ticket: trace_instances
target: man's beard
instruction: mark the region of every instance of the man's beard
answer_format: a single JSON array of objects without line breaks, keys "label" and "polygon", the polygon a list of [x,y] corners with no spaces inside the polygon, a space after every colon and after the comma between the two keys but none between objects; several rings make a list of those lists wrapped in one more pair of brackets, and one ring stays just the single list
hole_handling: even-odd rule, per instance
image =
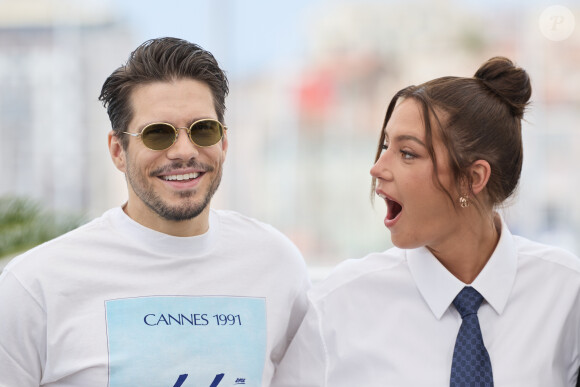
[{"label": "man's beard", "polygon": [[[201,214],[206,208],[220,185],[223,168],[221,163],[218,167],[218,172],[214,177],[205,196],[200,203],[186,203],[174,205],[170,205],[159,196],[148,183],[147,179],[134,170],[128,162],[126,177],[135,194],[154,212],[162,218],[167,220],[179,222],[189,220],[194,218]],[[195,167],[203,169],[205,173],[210,173],[214,171],[213,167],[206,165],[201,165],[194,160],[192,160],[185,166],[190,168]],[[181,199],[189,198],[197,194],[197,188],[196,190],[180,192],[176,195]],[[149,175],[155,178],[161,171],[155,171]],[[183,166],[175,164],[170,167],[175,170]]]}]

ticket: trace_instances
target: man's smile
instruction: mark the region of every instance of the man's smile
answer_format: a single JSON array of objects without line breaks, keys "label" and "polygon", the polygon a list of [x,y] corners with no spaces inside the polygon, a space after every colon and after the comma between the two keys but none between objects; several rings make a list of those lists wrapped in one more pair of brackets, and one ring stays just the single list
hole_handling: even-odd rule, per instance
[{"label": "man's smile", "polygon": [[185,180],[189,180],[198,178],[201,174],[202,173],[196,172],[193,173],[169,175],[161,176],[161,179],[168,181],[172,181],[176,180],[180,181]]}]

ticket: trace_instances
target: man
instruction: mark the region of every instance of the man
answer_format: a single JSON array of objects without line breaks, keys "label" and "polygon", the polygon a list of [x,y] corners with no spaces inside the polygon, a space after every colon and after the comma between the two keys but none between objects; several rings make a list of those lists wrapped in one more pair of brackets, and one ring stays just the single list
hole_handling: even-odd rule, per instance
[{"label": "man", "polygon": [[223,124],[228,82],[213,56],[196,45],[173,37],[146,41],[131,54],[127,63],[114,71],[104,83],[100,97],[107,109],[113,129],[109,134],[109,148],[114,165],[127,176],[128,200],[124,206],[112,209],[86,225],[34,249],[13,260],[0,277],[0,386],[181,386],[210,387],[238,385],[268,387],[276,366],[305,313],[305,294],[309,283],[302,257],[294,245],[272,227],[233,212],[210,210],[210,201],[219,185],[228,146],[227,130]]}]

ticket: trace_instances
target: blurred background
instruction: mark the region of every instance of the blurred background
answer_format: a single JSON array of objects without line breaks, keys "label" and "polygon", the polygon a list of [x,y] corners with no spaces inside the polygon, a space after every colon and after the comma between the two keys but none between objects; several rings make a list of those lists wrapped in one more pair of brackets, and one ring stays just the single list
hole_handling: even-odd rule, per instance
[{"label": "blurred background", "polygon": [[[18,251],[97,216],[110,207],[122,204],[127,199],[124,178],[113,166],[107,150],[108,116],[97,98],[105,78],[126,60],[131,50],[147,39],[169,35],[195,42],[212,52],[228,74],[231,88],[226,115],[230,144],[222,185],[214,201],[214,207],[233,209],[275,225],[300,247],[315,279],[340,261],[391,247],[390,238],[383,222],[386,210],[383,202],[370,203],[370,172],[387,103],[397,89],[444,75],[471,76],[482,62],[495,55],[507,56],[529,72],[533,86],[532,102],[523,130],[525,157],[520,189],[504,212],[513,232],[580,253],[580,172],[580,28],[580,1],[420,0],[403,1],[387,0],[193,0],[189,1],[115,0],[0,0],[0,175],[0,257],[0,267]],[[53,233],[36,238],[39,228]]]}]

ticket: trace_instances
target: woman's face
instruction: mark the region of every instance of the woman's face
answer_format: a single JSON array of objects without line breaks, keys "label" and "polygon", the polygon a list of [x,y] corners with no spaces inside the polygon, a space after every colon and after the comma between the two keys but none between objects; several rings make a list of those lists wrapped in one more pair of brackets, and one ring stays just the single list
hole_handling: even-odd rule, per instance
[{"label": "woman's face", "polygon": [[[400,248],[414,248],[425,246],[435,250],[455,234],[460,224],[456,210],[448,195],[434,181],[434,166],[426,147],[423,115],[419,103],[411,98],[404,100],[396,106],[385,129],[385,141],[381,155],[370,171],[372,176],[376,178],[376,193],[387,203],[387,213],[384,223],[390,231],[393,244]],[[447,152],[434,127],[433,144],[437,161],[438,177],[443,186],[454,198],[459,197],[448,162]]]}]

